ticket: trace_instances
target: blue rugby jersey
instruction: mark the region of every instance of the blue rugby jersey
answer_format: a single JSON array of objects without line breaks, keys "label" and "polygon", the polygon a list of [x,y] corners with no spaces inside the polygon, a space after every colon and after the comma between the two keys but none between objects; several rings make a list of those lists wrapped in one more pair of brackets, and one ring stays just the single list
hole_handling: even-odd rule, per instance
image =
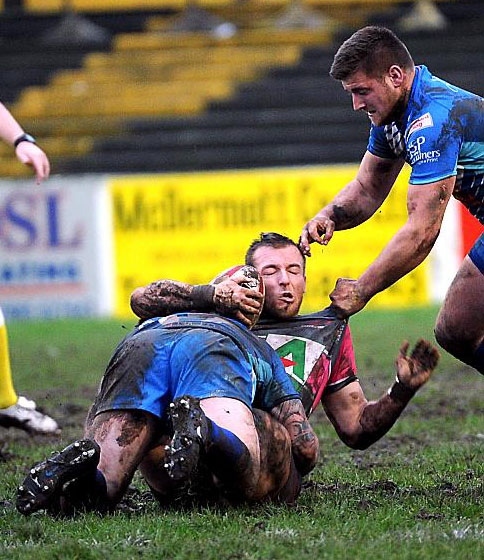
[{"label": "blue rugby jersey", "polygon": [[385,159],[403,157],[412,168],[410,179],[412,185],[422,185],[438,181],[456,175],[456,183],[453,194],[456,199],[460,200],[479,221],[484,224],[484,98],[452,85],[432,75],[425,66],[417,66],[409,101],[401,123],[395,123],[378,127],[372,125],[367,149],[372,154]]},{"label": "blue rugby jersey", "polygon": [[[148,319],[135,328],[135,332],[148,329],[173,329],[200,328],[218,332],[229,337],[240,349],[251,366],[256,383],[256,388],[252,403],[254,407],[269,411],[283,402],[292,399],[302,399],[294,387],[285,370],[281,359],[272,347],[236,320],[210,313],[181,312],[165,317]],[[216,370],[216,363],[213,368]]]}]

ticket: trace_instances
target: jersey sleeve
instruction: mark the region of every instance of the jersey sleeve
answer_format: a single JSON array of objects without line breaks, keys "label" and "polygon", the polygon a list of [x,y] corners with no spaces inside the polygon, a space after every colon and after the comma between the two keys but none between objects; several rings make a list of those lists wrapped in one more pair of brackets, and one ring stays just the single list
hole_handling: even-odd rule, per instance
[{"label": "jersey sleeve", "polygon": [[388,143],[384,129],[384,127],[377,127],[372,125],[370,129],[370,133],[367,147],[367,151],[376,156],[385,159],[397,159],[396,155],[390,147]]},{"label": "jersey sleeve", "polygon": [[462,135],[459,129],[459,123],[454,121],[450,124],[449,119],[450,115],[444,108],[439,107],[440,111],[432,110],[427,112],[412,121],[407,128],[406,136],[407,162],[412,168],[409,183],[416,185],[421,185],[435,182],[457,174],[457,165],[462,144]]}]

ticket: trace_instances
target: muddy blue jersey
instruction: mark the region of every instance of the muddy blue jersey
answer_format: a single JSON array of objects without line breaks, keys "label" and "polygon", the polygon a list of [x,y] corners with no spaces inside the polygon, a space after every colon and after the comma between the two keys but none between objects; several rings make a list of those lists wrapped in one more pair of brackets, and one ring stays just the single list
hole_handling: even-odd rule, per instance
[{"label": "muddy blue jersey", "polygon": [[115,410],[144,410],[163,420],[170,401],[184,395],[190,395],[201,399],[213,397],[235,398],[248,406],[268,411],[287,400],[301,398],[286,373],[280,358],[272,348],[237,321],[210,314],[192,313],[179,313],[167,317],[150,319],[135,328],[117,347],[107,366],[91,414]]},{"label": "muddy blue jersey", "polygon": [[461,201],[480,222],[484,222],[484,98],[452,85],[432,75],[425,66],[417,66],[408,104],[401,123],[371,127],[367,150],[374,155],[384,158],[403,158],[412,168],[409,182],[414,185],[423,185],[441,180],[451,176],[456,176],[456,183],[453,194],[455,198]]},{"label": "muddy blue jersey", "polygon": [[[252,371],[252,377],[254,381],[252,396],[252,406],[268,411],[285,401],[291,399],[299,399],[300,396],[288,377],[281,359],[272,347],[253,333],[246,327],[235,320],[215,314],[189,312],[191,313],[179,313],[154,320],[165,329],[202,329],[219,333],[231,339],[232,343],[238,347]],[[213,364],[213,372],[220,368],[220,360]],[[151,328],[149,319],[139,328]]]}]

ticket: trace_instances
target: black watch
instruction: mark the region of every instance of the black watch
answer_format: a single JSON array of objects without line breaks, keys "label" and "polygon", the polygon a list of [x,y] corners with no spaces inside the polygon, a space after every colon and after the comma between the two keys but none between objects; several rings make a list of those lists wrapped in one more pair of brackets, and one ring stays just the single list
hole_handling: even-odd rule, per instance
[{"label": "black watch", "polygon": [[34,137],[29,134],[25,133],[24,133],[18,137],[14,142],[14,148],[15,148],[22,142],[27,142],[31,143],[36,144],[36,141]]}]

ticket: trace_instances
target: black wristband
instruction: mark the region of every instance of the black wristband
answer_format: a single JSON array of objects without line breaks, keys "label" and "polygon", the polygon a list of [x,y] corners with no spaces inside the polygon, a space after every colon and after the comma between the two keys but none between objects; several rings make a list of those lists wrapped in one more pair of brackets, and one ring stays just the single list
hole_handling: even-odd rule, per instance
[{"label": "black wristband", "polygon": [[403,404],[407,404],[415,394],[417,391],[403,384],[403,383],[397,378],[392,386],[388,391],[390,398],[396,402]]},{"label": "black wristband", "polygon": [[24,133],[17,138],[16,138],[13,144],[15,149],[21,142],[25,141],[31,143],[36,144],[36,141],[34,137],[26,133]]},{"label": "black wristband", "polygon": [[193,308],[199,310],[214,310],[214,302],[213,302],[215,290],[215,286],[209,284],[207,285],[194,285],[191,294],[192,298]]}]

